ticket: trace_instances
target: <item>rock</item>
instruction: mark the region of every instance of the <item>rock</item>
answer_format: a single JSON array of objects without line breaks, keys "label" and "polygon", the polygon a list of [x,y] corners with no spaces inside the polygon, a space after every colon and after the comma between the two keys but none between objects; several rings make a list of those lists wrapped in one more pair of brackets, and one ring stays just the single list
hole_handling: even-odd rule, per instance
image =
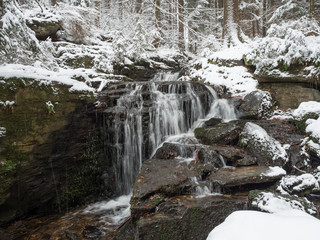
[{"label": "rock", "polygon": [[260,119],[265,116],[269,113],[272,107],[272,98],[270,93],[265,91],[258,90],[252,92],[245,96],[242,103],[239,107],[238,109],[240,116],[241,119]]},{"label": "rock", "polygon": [[257,125],[253,123],[247,122],[240,137],[240,144],[254,156],[256,157],[259,164],[262,165],[282,166],[288,161],[288,157],[286,152],[279,142],[272,137],[270,137],[264,129]]},{"label": "rock", "polygon": [[222,122],[222,119],[218,118],[212,118],[204,122],[205,126],[208,127],[213,127]]},{"label": "rock", "polygon": [[133,198],[144,199],[156,193],[161,193],[167,196],[177,195],[190,192],[191,185],[187,182],[191,177],[195,177],[197,173],[191,170],[185,165],[179,164],[179,160],[172,159],[168,160],[162,159],[151,159],[145,161],[138,176],[134,186],[133,194]]},{"label": "rock", "polygon": [[319,192],[320,190],[319,181],[316,177],[309,173],[306,173],[299,176],[289,175],[291,176],[286,176],[282,178],[279,185],[279,188],[282,192],[286,192],[290,194],[295,194],[301,196],[305,196],[312,193]]},{"label": "rock", "polygon": [[98,227],[92,226],[86,226],[82,233],[82,235],[84,238],[91,239],[97,239],[103,237],[104,235],[99,229]]},{"label": "rock", "polygon": [[199,160],[205,162],[205,163],[209,162],[210,156],[213,156],[210,158],[217,159],[220,164],[222,160],[223,161],[222,166],[219,167],[223,167],[224,165],[233,166],[247,166],[256,164],[256,158],[250,155],[244,150],[243,149],[232,146],[224,145],[211,145],[200,150],[198,156]]},{"label": "rock", "polygon": [[197,147],[194,145],[189,145],[174,143],[169,143],[165,142],[162,147],[161,147],[158,149],[153,157],[153,158],[158,159],[172,159],[178,156],[185,158],[192,157],[194,152],[195,151]]},{"label": "rock", "polygon": [[[36,36],[39,40],[45,40],[49,37],[54,38],[54,36],[61,27],[61,23],[59,19],[55,18],[43,18],[46,16],[43,16],[39,15],[41,16],[36,16],[33,18],[31,18],[27,19],[27,23],[26,21],[27,26],[35,32]],[[42,19],[40,18],[43,17]]]},{"label": "rock", "polygon": [[262,190],[251,190],[248,196],[250,203],[250,208],[272,213],[275,213],[281,211],[295,209],[303,211],[313,215],[317,215],[317,209],[312,202],[309,201],[305,198],[294,195],[285,195],[277,193],[261,191]]},{"label": "rock", "polygon": [[269,167],[263,166],[248,166],[246,167],[237,167],[232,169],[226,168],[219,169],[218,171],[212,173],[208,179],[216,185],[221,187],[222,189],[226,189],[230,188],[239,187],[252,184],[252,185],[257,184],[266,184],[273,183],[277,180],[281,179],[282,176],[285,175],[285,170],[281,171],[273,173],[274,169]]},{"label": "rock", "polygon": [[[0,157],[1,161],[0,178],[0,224],[6,223],[31,212],[36,213],[46,213],[60,210],[95,199],[104,191],[109,194],[113,195],[112,168],[105,160],[103,146],[98,141],[98,131],[95,127],[97,114],[94,110],[94,105],[88,103],[93,100],[89,97],[84,97],[83,92],[69,92],[69,87],[64,85],[45,86],[39,85],[31,79],[6,79],[6,84],[0,85],[0,95],[7,99],[15,99],[16,105],[13,113],[7,113],[1,108],[0,118],[1,126],[5,127],[8,134],[1,138],[1,144]],[[45,103],[49,100],[54,104],[55,114],[48,114]],[[101,175],[109,170],[109,184],[105,189]]]},{"label": "rock", "polygon": [[144,240],[154,239],[161,240],[178,240],[205,239],[212,229],[224,221],[226,217],[234,211],[246,209],[246,197],[236,197],[212,196],[201,198],[195,198],[191,196],[181,196],[169,199],[167,202],[160,204],[154,215],[147,215],[136,222],[136,226],[139,239]]},{"label": "rock", "polygon": [[201,141],[201,143],[208,145],[216,144],[227,145],[235,145],[237,144],[239,139],[239,135],[243,129],[244,123],[241,121],[234,120],[236,121],[232,121],[218,124],[213,127],[203,128],[199,128],[195,129],[194,134],[195,132],[195,137]]}]

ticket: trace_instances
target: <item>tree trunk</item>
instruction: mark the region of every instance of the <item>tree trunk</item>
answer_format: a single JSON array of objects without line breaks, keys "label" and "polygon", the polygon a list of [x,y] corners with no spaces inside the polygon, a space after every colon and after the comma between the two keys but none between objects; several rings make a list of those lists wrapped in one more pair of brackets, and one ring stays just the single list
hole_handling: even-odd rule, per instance
[{"label": "tree trunk", "polygon": [[233,45],[236,45],[240,43],[239,36],[240,36],[239,17],[238,0],[224,0],[224,9],[223,30],[223,35],[222,33],[223,43],[224,47],[229,47]]},{"label": "tree trunk", "polygon": [[267,0],[263,0],[263,9],[262,24],[262,36],[265,37],[266,35],[266,25],[267,21],[266,17],[268,16],[266,16],[267,12]]},{"label": "tree trunk", "polygon": [[159,30],[161,27],[161,19],[160,4],[160,0],[154,0],[155,4],[155,16],[156,22],[156,26]]},{"label": "tree trunk", "polygon": [[123,7],[122,0],[121,0],[119,1],[118,2],[118,12],[120,19],[123,19]]},{"label": "tree trunk", "polygon": [[137,13],[141,13],[142,11],[142,0],[136,0],[135,8],[135,12]]},{"label": "tree trunk", "polygon": [[311,17],[314,17],[315,7],[315,1],[314,0],[310,0],[310,13]]},{"label": "tree trunk", "polygon": [[184,0],[178,0],[178,23],[179,29],[178,46],[181,51],[183,51],[185,50],[184,33]]}]

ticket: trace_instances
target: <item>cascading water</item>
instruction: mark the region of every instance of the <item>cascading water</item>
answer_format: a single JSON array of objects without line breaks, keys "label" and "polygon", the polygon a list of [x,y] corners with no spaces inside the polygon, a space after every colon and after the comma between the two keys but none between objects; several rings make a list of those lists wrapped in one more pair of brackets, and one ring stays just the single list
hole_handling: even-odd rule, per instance
[{"label": "cascading water", "polygon": [[194,122],[205,117],[216,96],[203,85],[198,85],[185,82],[177,82],[178,74],[160,73],[156,75],[152,81],[145,83],[128,84],[127,87],[132,89],[130,93],[123,96],[117,100],[116,112],[114,122],[115,135],[116,159],[115,167],[116,179],[119,193],[128,194],[131,192],[135,178],[139,171],[143,160],[151,156],[151,154],[167,137],[186,133],[191,128]]},{"label": "cascading water", "polygon": [[[101,202],[90,206],[85,210],[89,213],[95,213],[113,210],[111,214],[104,215],[102,219],[110,219],[105,223],[108,225],[116,225],[121,223],[124,219],[130,215],[130,206],[129,201],[135,179],[140,170],[143,160],[150,158],[153,154],[164,142],[174,142],[178,144],[196,144],[198,143],[193,134],[194,129],[210,118],[214,117],[226,120],[236,119],[236,115],[233,108],[227,100],[218,99],[217,95],[213,89],[201,83],[193,83],[177,81],[178,73],[173,74],[169,73],[159,73],[149,82],[144,82],[128,83],[122,90],[128,92],[117,99],[115,108],[105,110],[108,116],[104,121],[106,129],[111,129],[110,133],[106,133],[106,140],[112,144],[105,149],[109,149],[109,157],[112,158],[114,168],[117,191],[118,195],[126,195],[107,202]],[[196,190],[196,194],[200,195],[215,194],[210,192],[210,186],[204,185],[195,178]],[[181,156],[181,162],[189,164],[196,156]],[[183,146],[181,152],[184,153]]]}]

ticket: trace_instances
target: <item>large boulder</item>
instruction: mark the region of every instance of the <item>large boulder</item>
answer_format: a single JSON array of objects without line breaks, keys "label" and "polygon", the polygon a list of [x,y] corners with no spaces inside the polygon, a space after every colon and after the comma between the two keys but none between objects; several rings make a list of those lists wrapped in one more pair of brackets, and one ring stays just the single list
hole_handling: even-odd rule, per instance
[{"label": "large boulder", "polygon": [[265,130],[256,124],[249,122],[247,122],[240,137],[240,144],[254,156],[256,157],[259,164],[261,165],[282,166],[288,161],[288,157],[286,151],[277,140],[270,136],[268,134]]},{"label": "large boulder", "polygon": [[141,240],[151,240],[155,239],[160,240],[180,240],[205,239],[211,230],[218,225],[223,222],[228,215],[237,210],[243,210],[247,207],[246,197],[236,197],[212,196],[201,198],[196,198],[192,196],[180,196],[178,197],[169,199],[167,202],[160,204],[155,213],[151,215],[146,215],[138,220],[136,223],[137,234]]},{"label": "large boulder", "polygon": [[236,121],[232,121],[218,124],[212,127],[203,128],[199,128],[195,129],[194,134],[195,132],[195,137],[200,140],[201,143],[209,145],[214,144],[231,145],[235,145],[237,144],[239,139],[239,135],[241,132],[243,128],[244,123],[241,121],[234,120]]},{"label": "large boulder", "polygon": [[270,113],[272,106],[272,98],[270,93],[265,91],[257,90],[246,95],[243,100],[238,109],[239,113],[241,119],[260,119]]},{"label": "large boulder", "polygon": [[49,37],[54,38],[57,32],[61,27],[61,22],[60,18],[55,15],[48,13],[38,13],[34,16],[30,16],[27,20],[26,23],[29,28],[35,32],[36,37],[40,40],[45,40]]},{"label": "large boulder", "polygon": [[209,180],[217,186],[218,186],[223,190],[229,190],[229,189],[242,187],[247,185],[266,184],[273,183],[278,180],[282,178],[286,173],[282,168],[278,167],[254,166],[248,166],[246,167],[238,167],[233,169],[225,168],[219,169],[218,171],[211,173]]}]

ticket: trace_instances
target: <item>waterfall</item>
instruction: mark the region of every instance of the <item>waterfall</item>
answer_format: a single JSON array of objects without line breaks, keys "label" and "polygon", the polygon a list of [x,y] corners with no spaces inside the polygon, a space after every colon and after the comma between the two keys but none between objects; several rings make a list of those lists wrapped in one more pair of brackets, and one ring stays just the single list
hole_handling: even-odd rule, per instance
[{"label": "waterfall", "polygon": [[187,132],[197,120],[204,119],[209,111],[212,104],[217,97],[214,91],[208,89],[204,84],[177,81],[178,74],[164,73],[163,72],[156,75],[150,82],[132,83],[128,83],[126,88],[131,89],[130,93],[121,96],[117,101],[117,105],[115,109],[115,116],[112,124],[115,131],[114,143],[116,150],[114,169],[116,174],[115,180],[117,184],[118,192],[122,194],[128,194],[131,192],[135,179],[140,169],[143,160],[150,157],[152,153],[164,140],[171,136],[182,134]]}]

